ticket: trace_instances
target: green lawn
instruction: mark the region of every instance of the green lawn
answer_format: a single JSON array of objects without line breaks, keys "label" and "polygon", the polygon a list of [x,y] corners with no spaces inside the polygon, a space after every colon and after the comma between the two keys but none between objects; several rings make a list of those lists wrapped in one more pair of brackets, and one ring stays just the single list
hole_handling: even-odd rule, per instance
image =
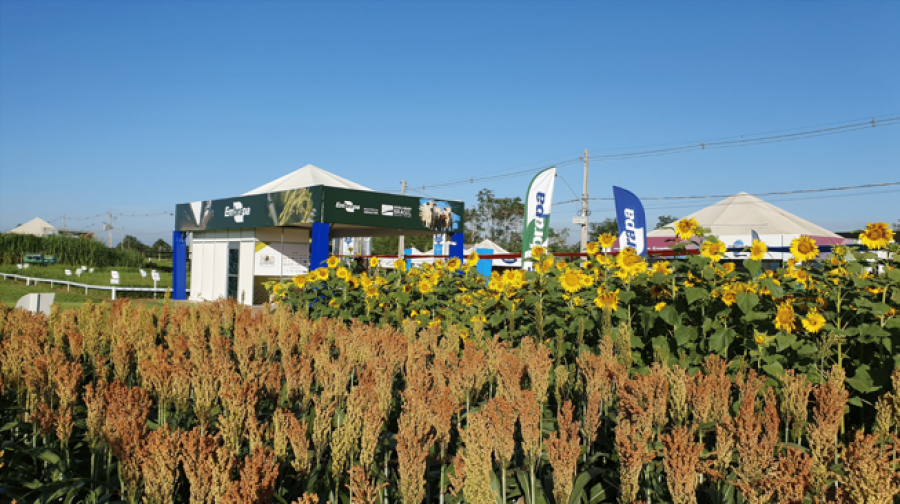
[{"label": "green lawn", "polygon": [[[119,285],[123,287],[145,287],[150,288],[154,287],[150,267],[142,267],[148,276],[144,277],[140,275],[140,268],[120,267],[95,267],[93,274],[86,271],[79,276],[75,276],[75,270],[80,266],[76,265],[57,265],[37,266],[33,265],[26,269],[18,269],[15,264],[0,264],[0,272],[16,274],[36,278],[72,281],[84,284],[102,286],[110,286],[111,270],[119,271],[120,281]],[[172,288],[172,277],[171,270],[167,271],[158,270],[161,279],[157,284],[157,288]],[[73,274],[68,276],[64,273],[68,268]]]}]

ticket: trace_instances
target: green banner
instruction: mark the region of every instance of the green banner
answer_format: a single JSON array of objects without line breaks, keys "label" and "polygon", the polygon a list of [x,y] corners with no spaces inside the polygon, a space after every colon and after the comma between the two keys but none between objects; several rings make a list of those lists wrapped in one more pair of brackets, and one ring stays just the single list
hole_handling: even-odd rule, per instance
[{"label": "green banner", "polygon": [[319,209],[321,200],[322,188],[318,186],[266,194],[247,195],[224,199],[193,202],[176,206],[176,231],[193,231],[250,228],[307,224],[320,221]]},{"label": "green banner", "polygon": [[437,234],[451,234],[463,231],[464,204],[459,202],[321,186],[273,193],[241,196],[217,200],[201,201],[176,205],[176,231],[199,231],[281,226],[293,226],[318,222],[433,232]]},{"label": "green banner", "polygon": [[432,231],[436,234],[452,234],[463,230],[464,203],[460,202],[374,192],[328,187],[324,187],[322,222],[386,228],[394,228],[425,231]]}]

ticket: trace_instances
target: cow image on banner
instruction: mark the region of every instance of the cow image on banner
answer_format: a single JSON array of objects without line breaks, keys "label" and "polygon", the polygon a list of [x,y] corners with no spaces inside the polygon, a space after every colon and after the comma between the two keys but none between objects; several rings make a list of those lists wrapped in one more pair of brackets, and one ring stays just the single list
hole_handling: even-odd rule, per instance
[{"label": "cow image on banner", "polygon": [[532,270],[531,249],[536,246],[547,248],[549,237],[549,219],[556,173],[556,168],[552,167],[538,173],[530,183],[526,197],[526,209],[523,229],[522,260],[522,268],[526,270]]},{"label": "cow image on banner", "polygon": [[639,256],[646,257],[647,253],[647,242],[646,237],[647,233],[644,209],[639,199],[631,192],[622,188],[615,186],[613,188],[616,209],[617,223],[619,231],[619,249],[621,250],[627,247],[634,249]]}]

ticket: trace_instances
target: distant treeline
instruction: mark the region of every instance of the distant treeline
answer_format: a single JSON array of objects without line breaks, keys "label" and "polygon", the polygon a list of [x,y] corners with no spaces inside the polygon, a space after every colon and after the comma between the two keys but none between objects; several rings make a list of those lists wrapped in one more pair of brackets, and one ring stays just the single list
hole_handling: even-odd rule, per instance
[{"label": "distant treeline", "polygon": [[57,256],[57,263],[95,267],[119,266],[124,267],[140,267],[143,263],[143,258],[140,252],[136,250],[120,249],[109,249],[102,243],[93,239],[73,237],[61,235],[51,235],[43,237],[22,234],[0,233],[0,263],[15,264],[23,262],[23,255],[34,253]]}]

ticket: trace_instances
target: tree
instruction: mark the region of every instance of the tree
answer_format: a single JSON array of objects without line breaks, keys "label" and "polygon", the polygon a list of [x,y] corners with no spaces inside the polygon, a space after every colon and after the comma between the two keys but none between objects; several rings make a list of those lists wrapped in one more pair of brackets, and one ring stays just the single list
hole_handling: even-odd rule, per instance
[{"label": "tree", "polygon": [[658,222],[655,229],[660,229],[669,224],[677,221],[679,219],[670,215],[662,215],[658,217]]},{"label": "tree", "polygon": [[151,247],[152,250],[158,252],[172,252],[172,246],[168,243],[162,239],[158,239]]},{"label": "tree", "polygon": [[148,247],[135,237],[131,235],[126,235],[123,239],[117,246],[118,249],[127,249],[141,251],[145,251]]},{"label": "tree", "polygon": [[509,198],[497,198],[492,190],[482,189],[477,196],[477,204],[474,208],[466,210],[465,221],[466,225],[465,234],[466,243],[477,243],[487,238],[507,250],[518,250],[521,246],[525,209],[525,205],[521,197]]},{"label": "tree", "polygon": [[589,241],[597,241],[600,234],[612,234],[616,236],[619,234],[616,220],[612,218],[607,218],[600,222],[593,222],[589,224]]},{"label": "tree", "polygon": [[[398,251],[399,236],[385,236],[381,237],[372,237],[372,255],[397,255]],[[433,235],[420,235],[418,236],[405,236],[404,242],[405,248],[416,248],[423,252],[431,249],[433,242]]]},{"label": "tree", "polygon": [[559,231],[551,227],[550,226],[548,236],[548,251],[552,253],[559,252],[577,252],[580,248],[580,241],[569,245],[570,230],[566,227],[562,227]]}]

